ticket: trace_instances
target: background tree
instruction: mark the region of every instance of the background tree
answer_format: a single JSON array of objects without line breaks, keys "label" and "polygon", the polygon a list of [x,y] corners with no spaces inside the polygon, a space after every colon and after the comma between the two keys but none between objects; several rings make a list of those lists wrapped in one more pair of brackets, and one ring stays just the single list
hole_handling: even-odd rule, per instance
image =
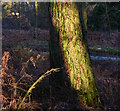
[{"label": "background tree", "polygon": [[12,2],[2,2],[2,17],[6,17],[7,16],[11,13],[12,7]]},{"label": "background tree", "polygon": [[[34,1],[36,2],[28,2],[30,1],[24,2],[2,2],[2,17],[3,27],[5,28],[20,29],[24,30],[28,30],[33,27],[35,29],[34,32],[34,36],[36,39],[37,35],[37,28],[46,29],[48,29],[48,9],[46,5],[48,3],[44,2],[37,2],[37,0]],[[20,14],[17,17],[16,13]]]},{"label": "background tree", "polygon": [[86,3],[79,3],[77,4],[78,8],[80,17],[79,17],[81,24],[82,30],[83,38],[85,41],[87,45],[88,40],[87,42],[87,14],[86,7]]},{"label": "background tree", "polygon": [[93,30],[101,30],[110,32],[111,30],[115,30],[117,29],[118,31],[119,27],[118,20],[119,20],[119,16],[117,16],[119,13],[119,4],[114,2],[115,3],[111,3],[107,2],[108,3],[87,3],[87,9],[89,22],[88,20],[88,29]]},{"label": "background tree", "polygon": [[[92,69],[90,63],[89,55],[87,51],[86,44],[83,38],[82,30],[81,29],[81,25],[79,19],[79,13],[76,3],[65,3],[53,2],[55,3],[50,3],[50,10],[49,8],[50,14],[50,57],[51,67],[65,67],[66,71],[67,74],[70,80],[71,86],[73,89],[77,90],[80,98],[80,100],[83,105],[94,106],[99,106],[99,102],[98,97],[99,99],[98,93],[96,88],[93,74]],[[84,19],[83,15],[80,15],[80,17],[83,17]]]}]

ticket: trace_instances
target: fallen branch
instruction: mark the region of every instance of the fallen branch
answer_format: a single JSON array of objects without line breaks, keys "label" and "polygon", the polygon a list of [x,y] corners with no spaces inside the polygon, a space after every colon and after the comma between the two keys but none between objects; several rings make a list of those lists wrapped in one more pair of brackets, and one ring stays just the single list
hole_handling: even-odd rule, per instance
[{"label": "fallen branch", "polygon": [[39,82],[40,82],[46,77],[50,75],[55,72],[58,72],[62,69],[64,68],[52,68],[52,69],[48,71],[38,78],[28,90],[26,94],[20,104],[18,108],[18,111],[19,111],[23,103],[28,96],[29,96],[30,92],[32,92],[32,91]]}]

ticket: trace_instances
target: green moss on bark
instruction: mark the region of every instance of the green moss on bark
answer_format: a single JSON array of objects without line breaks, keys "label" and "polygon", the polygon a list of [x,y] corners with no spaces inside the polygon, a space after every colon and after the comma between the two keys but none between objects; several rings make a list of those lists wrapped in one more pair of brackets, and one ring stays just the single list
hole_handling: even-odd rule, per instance
[{"label": "green moss on bark", "polygon": [[[58,46],[60,49],[57,55],[58,55],[62,52],[61,58],[62,57],[63,59],[65,68],[67,73],[70,78],[71,86],[73,89],[78,90],[81,102],[83,105],[96,106],[94,107],[99,106],[98,95],[97,89],[96,88],[94,79],[91,66],[90,67],[90,62],[89,55],[87,51],[85,42],[83,39],[83,37],[81,29],[81,25],[79,21],[79,12],[77,7],[75,3],[71,2],[73,3],[51,3],[51,19],[54,29],[56,29],[56,34],[51,34],[51,51],[54,53]],[[53,49],[52,44],[59,44],[55,46],[54,47]],[[57,56],[54,54],[50,56]],[[59,40],[55,41],[57,37],[58,39]],[[51,33],[53,33],[53,30],[51,30]]]}]

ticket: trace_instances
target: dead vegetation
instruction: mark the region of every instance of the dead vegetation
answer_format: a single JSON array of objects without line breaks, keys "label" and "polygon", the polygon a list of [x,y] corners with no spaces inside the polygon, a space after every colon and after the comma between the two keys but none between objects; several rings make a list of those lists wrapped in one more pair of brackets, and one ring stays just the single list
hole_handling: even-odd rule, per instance
[{"label": "dead vegetation", "polygon": [[[2,98],[3,104],[2,108],[5,109],[16,109],[20,102],[22,98],[22,94],[23,96],[27,91],[28,89],[36,79],[37,78],[48,69],[49,69],[49,65],[48,54],[47,52],[35,53],[31,50],[26,49],[20,50],[16,49],[18,50],[12,49],[14,50],[4,52],[2,60],[2,87],[3,93]],[[26,102],[23,106],[23,110],[24,109],[29,106],[27,100]],[[34,100],[33,103],[38,104],[35,101]],[[34,104],[33,104],[31,108],[33,107],[34,110]],[[37,106],[38,108],[38,105]]]},{"label": "dead vegetation", "polygon": [[[50,68],[49,61],[49,51],[48,53],[49,48],[48,44],[49,38],[49,32],[45,30],[39,30],[38,36],[36,40],[33,39],[33,35],[34,35],[32,31],[28,31],[8,30],[3,30],[3,47],[2,68],[2,91],[3,89],[2,98],[2,109],[6,109],[7,110],[12,109],[16,109],[28,89],[31,85],[41,74],[46,72]],[[63,110],[69,110],[74,109],[83,110],[83,108],[77,103],[80,101],[72,97],[73,94],[71,92],[69,88],[64,88],[60,86],[56,86],[56,83],[53,88],[49,84],[49,80],[47,77],[47,79],[37,86],[31,94],[31,100],[30,104],[28,98],[24,103],[22,107],[23,109],[28,110],[30,107],[30,110],[46,110],[57,110],[55,111]],[[119,103],[120,97],[119,93],[120,91],[120,63],[118,63],[110,61],[94,61],[93,63],[92,61],[93,70],[96,82],[101,99],[101,101],[104,107],[104,109],[109,110],[119,110],[120,108],[119,106],[120,102]],[[94,33],[92,36],[89,34],[90,37],[88,42],[91,41],[88,45],[93,45],[94,43],[98,43],[102,46],[102,42],[97,42],[99,33],[96,32],[96,36]],[[115,40],[109,41],[105,40],[104,44],[105,43],[108,45],[113,43],[113,47],[116,47],[120,44],[116,44],[118,37],[117,39],[117,35]],[[94,109],[88,108],[89,109],[93,110]]]}]

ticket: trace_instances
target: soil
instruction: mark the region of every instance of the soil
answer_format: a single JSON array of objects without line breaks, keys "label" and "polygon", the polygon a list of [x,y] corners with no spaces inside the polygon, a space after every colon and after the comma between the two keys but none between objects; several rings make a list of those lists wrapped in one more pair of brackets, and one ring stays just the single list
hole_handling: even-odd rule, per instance
[{"label": "soil", "polygon": [[[50,69],[49,58],[49,47],[48,43],[49,39],[49,32],[48,30],[44,30],[38,29],[38,35],[36,39],[34,39],[34,33],[33,29],[32,29],[28,31],[20,30],[22,31],[16,30],[10,30],[4,29],[3,32],[3,66],[2,70],[3,82],[2,80],[3,86],[3,109],[9,109],[9,107],[14,103],[13,99],[18,98],[15,100],[17,105],[20,103],[21,99],[25,93],[24,91],[21,91],[17,89],[17,95],[14,95],[15,91],[15,87],[10,86],[10,84],[17,83],[20,81],[22,81],[18,83],[20,83],[24,85],[16,84],[25,90],[27,90],[30,85],[42,74],[46,72],[46,71]],[[109,111],[109,110],[114,111],[120,110],[119,102],[120,98],[120,63],[111,61],[91,61],[96,83],[99,93],[102,105],[103,105],[103,109]],[[70,89],[66,86],[62,87],[60,85],[54,84],[54,87],[50,85],[49,84],[49,78],[46,78],[43,82],[36,87],[32,93],[31,100],[32,98],[31,105],[31,109],[34,110],[55,110],[57,111],[62,110],[71,110],[75,109],[80,110],[84,110],[84,108],[79,104],[79,100],[74,97],[75,93]],[[88,35],[88,44],[89,46],[98,45],[104,48],[105,47],[109,47],[118,48],[120,45],[118,42],[118,37],[115,31],[113,34],[109,39],[109,37],[106,33],[102,32],[90,32],[89,30]],[[27,100],[26,101],[22,107],[25,108],[23,109],[28,108],[29,104]],[[97,110],[101,111],[102,109],[93,109],[89,106],[88,110]],[[10,88],[7,87],[8,84]],[[108,55],[110,54],[105,54]]]},{"label": "soil", "polygon": [[119,32],[117,31],[112,31],[110,36],[108,32],[93,31],[88,31],[88,45],[91,46],[100,46],[102,48],[107,48],[111,47],[116,49],[120,49],[120,43],[119,40],[120,42]]}]

